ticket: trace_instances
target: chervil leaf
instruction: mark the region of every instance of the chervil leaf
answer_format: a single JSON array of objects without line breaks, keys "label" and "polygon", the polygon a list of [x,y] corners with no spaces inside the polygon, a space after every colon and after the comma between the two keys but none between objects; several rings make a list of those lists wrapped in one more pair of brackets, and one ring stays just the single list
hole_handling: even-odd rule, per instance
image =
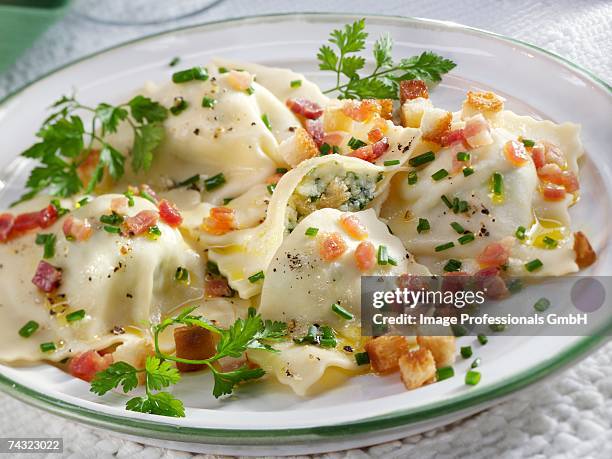
[{"label": "chervil leaf", "polygon": [[76,157],[82,152],[84,144],[83,137],[85,132],[82,120],[77,116],[70,116],[70,117],[58,119],[55,123],[43,126],[36,135],[44,140],[43,141],[46,145],[46,152],[50,153],[58,150],[64,157]]},{"label": "chervil leaf", "polygon": [[155,149],[161,142],[164,136],[164,127],[160,124],[155,123],[142,125],[136,129],[132,151],[132,168],[137,172],[142,169],[147,170],[151,165],[153,158],[153,152]]},{"label": "chervil leaf", "polygon": [[342,30],[333,30],[330,35],[331,35],[330,42],[336,44],[343,54],[360,51],[365,48],[365,41],[368,35],[364,30],[365,28],[365,19],[361,19],[351,24],[346,24]]},{"label": "chervil leaf", "polygon": [[262,320],[260,316],[250,316],[245,319],[239,319],[227,330],[223,331],[217,347],[217,354],[222,356],[240,357],[242,353],[248,349],[250,344],[257,339],[257,336],[263,326]]},{"label": "chervil leaf", "polygon": [[149,356],[146,360],[145,368],[147,381],[148,390],[159,390],[161,389],[177,383],[180,379],[180,374],[176,367],[173,366],[170,362],[161,360],[157,357]]},{"label": "chervil leaf", "polygon": [[168,111],[165,107],[158,103],[153,101],[149,98],[145,97],[141,95],[137,95],[127,103],[130,107],[132,116],[138,123],[142,123],[144,121],[151,123],[162,122],[168,117]]},{"label": "chervil leaf", "polygon": [[108,171],[113,179],[118,180],[124,173],[124,167],[125,157],[118,151],[109,144],[105,143],[100,153],[99,164],[103,164],[108,167]]},{"label": "chervil leaf", "polygon": [[252,369],[246,366],[244,366],[234,371],[222,373],[213,370],[214,382],[213,395],[217,398],[223,395],[227,395],[232,393],[235,386],[244,381],[261,378],[265,373],[264,369],[258,368]]},{"label": "chervil leaf", "polygon": [[102,124],[102,137],[107,133],[113,133],[117,131],[118,124],[127,118],[128,112],[123,108],[119,107],[115,107],[105,103],[100,103],[95,110],[95,114]]},{"label": "chervil leaf", "polygon": [[357,75],[358,70],[360,70],[364,67],[365,63],[365,58],[358,56],[349,56],[342,59],[341,72],[348,77],[351,78]]},{"label": "chervil leaf", "polygon": [[375,43],[373,49],[373,53],[377,67],[388,67],[393,65],[392,52],[393,41],[388,33],[381,36]]},{"label": "chervil leaf", "polygon": [[437,82],[441,80],[441,75],[453,69],[457,65],[452,61],[432,52],[425,51],[420,55],[405,59],[400,60],[400,69],[411,73],[417,78]]},{"label": "chervil leaf", "polygon": [[144,397],[136,397],[129,400],[126,404],[126,409],[133,411],[173,417],[185,417],[184,404],[169,393],[165,392],[159,392],[154,394],[149,394]]},{"label": "chervil leaf", "polygon": [[327,45],[322,45],[319,49],[317,56],[319,63],[319,70],[327,70],[336,71],[338,62],[338,57],[334,51]]},{"label": "chervil leaf", "polygon": [[121,385],[121,386],[125,394],[137,387],[138,383],[138,370],[126,362],[121,361],[111,364],[106,370],[96,373],[91,383],[90,391],[100,396],[105,394],[109,391]]},{"label": "chervil leaf", "polygon": [[397,97],[397,88],[392,84],[387,84],[383,79],[368,78],[370,79],[355,79],[349,83],[343,93],[346,98],[360,98],[365,99],[369,98],[380,99],[390,98],[392,99]]},{"label": "chervil leaf", "polygon": [[265,320],[263,330],[261,330],[257,337],[259,339],[279,339],[287,335],[287,324],[283,322],[277,321]]}]

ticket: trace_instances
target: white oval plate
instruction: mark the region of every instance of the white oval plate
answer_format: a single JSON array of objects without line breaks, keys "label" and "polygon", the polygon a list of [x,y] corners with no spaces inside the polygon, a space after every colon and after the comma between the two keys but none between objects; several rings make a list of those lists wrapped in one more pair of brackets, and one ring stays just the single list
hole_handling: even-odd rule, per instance
[{"label": "white oval plate", "polygon": [[[343,386],[315,397],[299,398],[285,390],[266,391],[265,384],[248,384],[229,400],[215,401],[210,398],[210,382],[205,374],[186,378],[174,392],[186,402],[187,417],[179,420],[124,411],[125,396],[113,394],[100,399],[88,391],[89,385],[47,365],[17,368],[0,365],[0,380],[3,390],[31,404],[92,425],[110,429],[151,444],[181,449],[226,454],[303,454],[351,448],[394,439],[447,423],[482,409],[512,393],[576,361],[604,341],[603,337],[493,337],[485,347],[474,346],[482,360],[482,382],[476,387],[465,386],[462,377],[470,361],[459,361],[455,368],[457,377],[407,393],[396,375],[382,378],[371,375],[356,377]],[[541,49],[500,36],[454,24],[419,19],[380,17],[367,17],[367,28],[371,40],[388,31],[395,41],[394,57],[406,57],[430,49],[454,60],[459,66],[433,91],[434,104],[456,110],[469,88],[491,89],[507,98],[508,109],[557,121],[580,122],[587,157],[581,164],[582,201],[572,211],[576,227],[589,234],[600,258],[589,273],[610,274],[612,265],[608,243],[612,176],[610,156],[612,103],[611,87],[576,66]],[[0,135],[3,147],[0,165],[4,173],[0,198],[0,208],[5,208],[20,192],[29,164],[14,157],[34,141],[34,133],[46,115],[44,109],[62,94],[70,93],[74,88],[85,103],[122,100],[148,80],[168,80],[173,70],[167,65],[174,56],[181,56],[181,66],[205,65],[214,55],[294,69],[327,87],[331,81],[320,74],[315,57],[318,47],[325,42],[331,30],[358,18],[345,15],[298,14],[247,18],[201,25],[141,39],[83,59],[46,76],[4,100],[0,106]],[[473,344],[474,338],[460,338],[461,345]]]}]

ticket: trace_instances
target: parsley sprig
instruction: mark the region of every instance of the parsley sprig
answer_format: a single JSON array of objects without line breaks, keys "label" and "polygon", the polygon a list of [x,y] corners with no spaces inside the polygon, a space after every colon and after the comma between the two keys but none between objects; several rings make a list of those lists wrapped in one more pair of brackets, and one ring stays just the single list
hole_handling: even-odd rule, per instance
[{"label": "parsley sprig", "polygon": [[441,80],[441,75],[447,73],[456,66],[454,62],[427,50],[419,55],[394,61],[392,55],[393,42],[388,34],[383,35],[373,44],[374,70],[368,75],[360,76],[358,72],[364,69],[366,62],[365,58],[357,54],[366,48],[366,41],[368,34],[365,30],[365,18],[331,32],[329,42],[336,47],[336,51],[329,45],[321,46],[317,55],[320,70],[328,70],[336,73],[336,86],[325,91],[325,93],[338,92],[340,98],[360,99],[371,98],[386,98],[397,99],[399,81],[405,80],[420,79],[431,82],[437,82]]},{"label": "parsley sprig", "polygon": [[[167,109],[158,103],[141,95],[136,96],[126,103],[115,106],[105,103],[101,103],[94,107],[83,105],[72,95],[62,97],[51,106],[53,112],[43,123],[36,135],[41,140],[23,152],[22,156],[37,160],[40,164],[32,170],[25,186],[30,190],[22,196],[20,201],[29,199],[46,189],[53,195],[63,197],[74,195],[84,189],[89,194],[104,177],[105,168],[115,181],[124,175],[126,157],[106,140],[106,136],[116,132],[121,122],[128,122],[133,131],[134,137],[131,153],[131,164],[134,171],[149,169],[153,159],[153,152],[163,139],[164,131],[162,123],[167,117]],[[99,156],[89,183],[83,184],[78,173],[78,167],[88,160],[96,141],[99,145]],[[89,113],[92,117],[87,128],[79,113]]]},{"label": "parsley sprig", "polygon": [[[260,368],[250,368],[245,365],[233,371],[222,372],[212,364],[224,357],[240,357],[247,349],[260,349],[276,352],[268,342],[282,339],[287,333],[287,325],[282,322],[264,320],[251,308],[246,319],[239,319],[228,329],[219,328],[199,316],[192,315],[195,306],[182,311],[178,316],[166,319],[159,324],[152,327],[155,351],[155,356],[148,357],[144,369],[137,369],[125,362],[116,362],[103,371],[96,374],[91,384],[91,391],[101,396],[120,385],[125,394],[138,387],[138,373],[145,373],[145,396],[130,399],[125,405],[128,410],[174,417],[184,417],[184,407],[182,402],[169,393],[161,390],[180,381],[181,375],[171,362],[205,365],[209,367],[214,377],[213,395],[217,398],[232,393],[236,385],[242,382],[262,377],[266,373]],[[159,346],[159,336],[164,330],[173,325],[197,326],[219,335],[219,339],[215,355],[207,359],[197,360],[185,359],[163,353]]]}]

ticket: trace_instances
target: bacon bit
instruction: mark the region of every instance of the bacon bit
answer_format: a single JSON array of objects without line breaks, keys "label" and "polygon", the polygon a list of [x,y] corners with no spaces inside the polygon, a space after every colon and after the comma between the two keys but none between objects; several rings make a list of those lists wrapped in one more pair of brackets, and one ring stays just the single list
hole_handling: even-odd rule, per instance
[{"label": "bacon bit", "polygon": [[450,148],[450,152],[452,156],[452,173],[454,174],[462,171],[464,167],[468,167],[472,165],[472,158],[465,161],[459,161],[457,158],[457,154],[460,152],[465,152],[466,149],[463,143],[455,142],[457,143],[452,144]]},{"label": "bacon bit", "polygon": [[77,174],[79,178],[84,185],[89,183],[98,164],[100,155],[100,150],[91,149],[81,164],[77,167]]},{"label": "bacon bit", "polygon": [[494,242],[487,245],[483,251],[476,257],[476,261],[480,264],[481,267],[498,267],[505,264],[508,260],[510,253],[509,248],[505,245],[499,242]]},{"label": "bacon bit", "polygon": [[215,207],[210,210],[209,216],[204,219],[201,227],[203,231],[213,235],[223,235],[235,228],[235,220],[234,209],[227,207]]},{"label": "bacon bit", "polygon": [[424,277],[416,275],[404,273],[398,277],[397,282],[397,286],[402,289],[417,290],[430,290],[430,286]]},{"label": "bacon bit", "polygon": [[353,238],[357,240],[363,240],[368,237],[368,233],[366,228],[355,215],[345,215],[340,218],[340,224],[347,234]]},{"label": "bacon bit", "polygon": [[500,275],[500,271],[498,267],[488,267],[478,271],[473,275],[476,281],[479,289],[485,291],[488,298],[495,300],[508,296],[509,292],[507,287],[503,279]]},{"label": "bacon bit", "polygon": [[69,361],[68,368],[68,372],[73,376],[88,382],[91,382],[96,374],[97,373],[106,369],[113,363],[113,358],[112,354],[106,354],[102,357],[97,351],[92,350],[91,350],[78,354]]},{"label": "bacon bit", "polygon": [[[214,336],[209,330],[196,326],[190,326],[186,327],[179,327],[173,330],[173,334],[175,342],[176,352],[176,357],[191,360],[201,360],[209,358],[216,354],[215,347]],[[181,372],[186,372],[197,371],[205,368],[205,365],[189,364],[178,362],[176,363],[177,369]]]},{"label": "bacon bit", "polygon": [[65,220],[63,224],[63,229],[64,235],[68,238],[73,238],[77,241],[82,241],[86,240],[90,237],[93,232],[93,228],[87,219],[82,220],[74,217],[70,214]]},{"label": "bacon bit", "polygon": [[571,171],[565,170],[567,171],[563,171],[563,180],[564,180],[563,184],[567,192],[572,193],[579,189],[579,182],[577,176]]},{"label": "bacon bit", "polygon": [[318,148],[324,143],[323,139],[324,139],[325,134],[323,130],[323,125],[321,120],[305,120],[304,127],[309,135],[310,135],[315,143],[317,148]]},{"label": "bacon bit", "polygon": [[378,128],[374,128],[368,132],[368,140],[373,143],[379,141],[383,138],[384,135],[382,131]]},{"label": "bacon bit", "polygon": [[564,154],[560,148],[554,144],[550,142],[545,141],[541,141],[541,143],[544,147],[545,153],[545,162],[549,164],[555,164],[562,168],[567,168],[567,162]]},{"label": "bacon bit", "polygon": [[391,120],[393,116],[393,101],[390,99],[378,99],[378,100],[380,107],[380,115],[383,119],[387,120]]},{"label": "bacon bit", "polygon": [[15,221],[15,217],[9,213],[0,214],[0,242],[6,242],[13,227]]},{"label": "bacon bit", "polygon": [[370,241],[364,241],[359,244],[355,250],[354,255],[355,261],[358,268],[361,272],[366,272],[371,270],[375,266],[376,262],[376,250],[374,246]]},{"label": "bacon bit", "polygon": [[467,120],[464,130],[465,141],[472,149],[491,144],[493,140],[490,133],[489,125],[485,118],[480,113]]},{"label": "bacon bit", "polygon": [[467,94],[465,103],[475,110],[482,111],[498,112],[502,110],[504,106],[504,100],[492,92],[476,92],[468,91]]},{"label": "bacon bit", "polygon": [[155,202],[156,206],[158,204],[159,200],[159,198],[155,191],[147,184],[144,184],[140,185],[140,192],[144,192],[151,196]]},{"label": "bacon bit", "polygon": [[160,201],[158,206],[159,210],[159,216],[163,222],[170,226],[175,228],[181,225],[183,219],[180,213],[174,204],[165,199]]},{"label": "bacon bit", "polygon": [[529,157],[522,142],[512,140],[505,143],[503,149],[505,155],[507,160],[515,166],[519,167],[522,166],[528,162]]},{"label": "bacon bit", "polygon": [[389,143],[387,138],[383,136],[382,140],[381,140],[373,144],[361,147],[349,153],[347,156],[355,157],[372,163],[384,154],[389,148]]},{"label": "bacon bit", "polygon": [[343,144],[346,137],[345,133],[341,131],[332,131],[334,132],[325,133],[325,134],[323,138],[323,143],[326,143],[332,146],[340,146]]},{"label": "bacon bit", "polygon": [[553,183],[557,185],[563,185],[564,181],[563,176],[563,172],[560,167],[556,164],[546,164],[537,171],[540,179],[546,182]]},{"label": "bacon bit", "polygon": [[465,144],[464,129],[458,129],[456,130],[450,131],[442,135],[440,139],[442,146],[449,146],[453,145],[457,143],[461,143],[461,146]]},{"label": "bacon bit", "polygon": [[123,225],[123,233],[130,236],[134,236],[139,235],[147,231],[148,229],[156,224],[159,218],[159,214],[155,211],[151,210],[143,210],[134,216],[125,218]]},{"label": "bacon bit", "polygon": [[269,185],[276,185],[282,177],[285,174],[281,173],[276,173],[267,178],[265,183]]},{"label": "bacon bit", "polygon": [[31,282],[44,292],[49,293],[53,291],[59,287],[61,281],[62,275],[61,269],[55,267],[45,261],[40,260],[36,272]]},{"label": "bacon bit", "polygon": [[58,216],[57,210],[54,205],[50,205],[45,208],[37,212],[32,212],[20,214],[14,219],[9,236],[9,238],[17,237],[33,229],[40,228],[46,228],[52,225],[57,220]]},{"label": "bacon bit", "polygon": [[592,247],[585,234],[579,231],[579,232],[574,233],[574,244],[573,249],[576,255],[575,261],[581,270],[591,265],[595,262],[597,257],[595,252]]},{"label": "bacon bit", "polygon": [[233,292],[227,281],[226,277],[220,277],[216,278],[210,277],[205,280],[205,293],[207,297],[229,297],[233,296]]},{"label": "bacon bit", "polygon": [[228,356],[223,357],[215,362],[214,364],[217,369],[222,372],[230,372],[247,365],[251,366],[249,362],[247,356],[243,355],[237,358]]},{"label": "bacon bit", "polygon": [[323,113],[323,108],[318,104],[312,101],[305,99],[297,98],[299,99],[293,99],[289,98],[286,102],[287,107],[295,114],[305,118],[313,120],[321,117]]},{"label": "bacon bit", "polygon": [[532,147],[527,149],[529,153],[530,153],[536,169],[540,169],[542,167],[546,164],[545,157],[545,147],[541,143],[537,143]]},{"label": "bacon bit", "polygon": [[245,91],[251,86],[252,82],[252,77],[250,73],[245,71],[241,71],[231,70],[227,76],[227,80],[230,86],[234,89],[238,91]]},{"label": "bacon bit", "polygon": [[420,97],[425,99],[429,99],[428,88],[423,80],[414,79],[412,80],[404,80],[400,81],[399,92],[400,104],[404,104],[408,100],[412,100]]},{"label": "bacon bit", "polygon": [[352,100],[345,101],[341,112],[355,121],[362,122],[368,121],[376,114],[381,114],[381,105],[377,99],[364,99],[360,101]]},{"label": "bacon bit", "polygon": [[325,261],[330,262],[338,258],[347,250],[347,246],[341,235],[338,233],[334,232],[323,235],[323,237],[319,238],[319,254],[321,258]]},{"label": "bacon bit", "polygon": [[127,209],[128,205],[128,200],[127,198],[122,196],[122,197],[113,198],[111,201],[110,207],[111,211],[115,212],[116,213],[122,213]]},{"label": "bacon bit", "polygon": [[466,290],[466,286],[470,279],[468,273],[463,271],[458,271],[454,272],[450,272],[444,273],[442,281],[441,290],[446,291],[456,292]]},{"label": "bacon bit", "polygon": [[565,199],[566,191],[564,187],[551,183],[546,183],[542,185],[542,191],[543,195],[546,200],[557,201]]}]

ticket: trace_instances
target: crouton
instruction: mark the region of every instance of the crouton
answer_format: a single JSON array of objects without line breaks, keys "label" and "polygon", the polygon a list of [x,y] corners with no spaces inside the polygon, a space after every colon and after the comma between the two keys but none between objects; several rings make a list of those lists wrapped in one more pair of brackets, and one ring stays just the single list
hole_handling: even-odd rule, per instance
[{"label": "crouton", "polygon": [[383,119],[388,120],[392,119],[393,113],[393,101],[390,99],[378,99],[378,101],[380,105],[380,115]]},{"label": "crouton", "polygon": [[300,163],[305,160],[319,155],[319,151],[311,135],[302,127],[297,127],[293,135],[282,142],[279,147],[279,151],[284,160],[292,167],[296,167]]},{"label": "crouton", "polygon": [[591,265],[595,262],[597,257],[595,252],[592,248],[585,234],[581,232],[575,232],[574,235],[574,244],[573,248],[576,255],[575,261],[581,270]]},{"label": "crouton", "polygon": [[399,365],[400,376],[407,390],[409,390],[417,388],[435,381],[436,371],[435,361],[430,349],[421,348],[410,352],[401,356],[398,361]]},{"label": "crouton", "polygon": [[415,99],[406,101],[401,107],[400,112],[400,117],[402,126],[406,127],[419,128],[421,124],[422,119],[425,112],[433,108],[433,105],[429,99],[421,98],[417,98]]},{"label": "crouton", "polygon": [[435,108],[424,112],[421,122],[422,140],[434,142],[438,144],[442,144],[442,137],[450,131],[452,119],[452,113],[440,109]]},{"label": "crouton", "polygon": [[428,88],[423,80],[412,79],[414,80],[404,80],[400,81],[399,89],[399,93],[400,103],[403,105],[406,101],[411,100],[418,98],[429,99]]},{"label": "crouton", "polygon": [[441,368],[450,366],[454,363],[456,355],[456,341],[454,336],[417,336],[417,341],[420,347],[427,349],[432,353],[437,368]]},{"label": "crouton", "polygon": [[[212,332],[203,328],[194,326],[176,328],[173,333],[176,346],[176,357],[191,360],[200,360],[209,358],[216,354],[215,341]],[[178,362],[175,364],[180,372],[184,372],[199,371],[207,366],[204,365],[189,364]]]},{"label": "crouton", "polygon": [[468,91],[464,103],[464,107],[479,112],[489,112],[496,113],[504,109],[504,103],[503,99],[494,93],[489,91],[483,92],[478,92]]},{"label": "crouton", "polygon": [[408,352],[409,348],[409,344],[405,337],[401,336],[380,336],[366,343],[365,349],[370,359],[372,369],[378,373],[390,373],[398,370],[399,366],[398,362],[400,357]]}]

